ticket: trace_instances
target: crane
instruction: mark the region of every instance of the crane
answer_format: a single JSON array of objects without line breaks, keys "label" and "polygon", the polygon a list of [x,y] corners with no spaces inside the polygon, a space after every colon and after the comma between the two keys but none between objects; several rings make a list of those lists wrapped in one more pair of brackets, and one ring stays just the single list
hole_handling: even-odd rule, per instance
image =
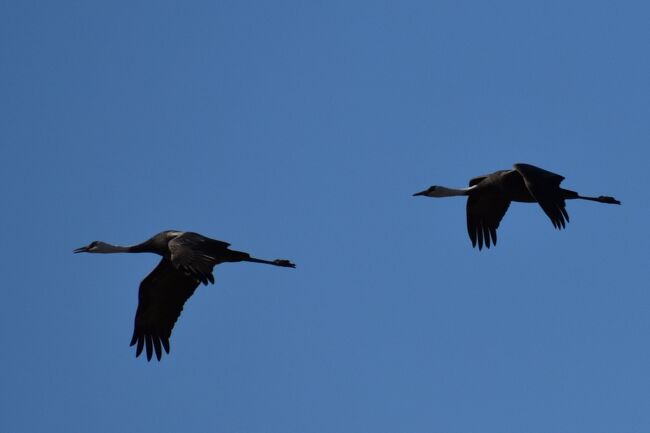
[{"label": "crane", "polygon": [[160,262],[142,281],[139,288],[138,305],[135,316],[134,330],[130,346],[136,345],[136,358],[146,349],[147,361],[151,360],[154,351],[157,358],[160,362],[163,348],[168,355],[170,350],[169,340],[174,325],[180,315],[185,303],[200,284],[214,283],[213,269],[215,265],[226,262],[250,262],[285,267],[295,268],[295,264],[286,259],[266,260],[254,258],[247,253],[228,249],[229,243],[209,238],[197,233],[172,230],[166,230],[139,244],[130,246],[118,246],[99,241],[93,241],[89,245],[75,249],[73,253],[153,253],[162,256]]},{"label": "crane", "polygon": [[565,200],[580,199],[609,204],[621,204],[621,202],[610,196],[589,197],[580,195],[576,192],[561,188],[560,183],[565,179],[561,175],[527,164],[519,163],[513,165],[513,170],[501,170],[471,179],[467,188],[450,188],[434,185],[423,191],[412,194],[416,196],[439,197],[468,196],[466,208],[467,229],[473,248],[477,243],[480,251],[483,245],[490,249],[490,241],[495,246],[497,241],[497,229],[511,202],[538,203],[542,209],[550,219],[554,227],[561,230],[569,221],[569,216],[565,208]]}]

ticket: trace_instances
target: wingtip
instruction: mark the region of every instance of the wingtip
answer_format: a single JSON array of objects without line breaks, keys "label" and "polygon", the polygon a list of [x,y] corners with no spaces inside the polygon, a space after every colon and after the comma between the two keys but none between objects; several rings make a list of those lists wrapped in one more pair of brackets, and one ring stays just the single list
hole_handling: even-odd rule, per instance
[{"label": "wingtip", "polygon": [[147,360],[150,361],[153,355],[153,339],[151,335],[147,335],[145,336],[146,340],[145,345],[146,350]]},{"label": "wingtip", "polygon": [[144,335],[140,336],[134,336],[130,344],[130,347],[137,345],[135,352],[135,357],[138,358],[145,351],[147,361],[150,362],[154,357],[159,361],[161,361],[163,355],[163,351],[168,354],[170,353],[170,348],[169,339],[165,338],[159,338],[148,335]]},{"label": "wingtip", "polygon": [[161,339],[156,335],[153,336],[154,349],[157,360],[160,361],[162,356],[162,354]]},{"label": "wingtip", "polygon": [[143,336],[139,336],[137,339],[136,356],[136,358],[140,356],[143,350],[144,346],[144,338]]}]

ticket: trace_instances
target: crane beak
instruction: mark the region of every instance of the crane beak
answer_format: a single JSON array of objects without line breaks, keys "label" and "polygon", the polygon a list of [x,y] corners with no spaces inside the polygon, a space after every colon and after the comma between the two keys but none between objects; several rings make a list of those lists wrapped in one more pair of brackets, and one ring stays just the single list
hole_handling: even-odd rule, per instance
[{"label": "crane beak", "polygon": [[76,248],[78,249],[73,250],[73,254],[74,253],[88,252],[89,248],[88,246],[83,246],[85,247]]},{"label": "crane beak", "polygon": [[426,194],[428,190],[423,190],[425,191],[421,191],[413,194],[413,196],[422,196],[426,195]]}]

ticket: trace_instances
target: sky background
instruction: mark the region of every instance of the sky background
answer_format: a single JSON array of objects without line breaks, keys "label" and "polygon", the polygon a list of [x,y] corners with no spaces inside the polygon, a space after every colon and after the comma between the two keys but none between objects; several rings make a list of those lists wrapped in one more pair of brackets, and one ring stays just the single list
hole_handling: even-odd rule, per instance
[{"label": "sky background", "polygon": [[[10,433],[57,432],[404,433],[433,432],[555,433],[646,432],[650,429],[649,161],[650,157],[650,5],[641,1],[342,1],[48,2],[27,0],[0,3],[0,116],[3,298],[0,320],[0,431]],[[216,267],[216,285],[198,288],[173,331],[170,355],[149,364],[129,347],[139,282],[160,260],[152,255],[73,255],[71,250],[97,239],[117,244],[136,244],[165,229],[194,230],[262,258],[289,258],[299,265],[296,270],[244,263]],[[496,249],[473,250],[465,229],[465,200],[411,197],[433,183],[462,188],[474,176],[510,167],[514,162],[528,162],[566,176],[563,186],[588,195],[613,195],[624,203],[620,207],[580,201],[568,202],[571,224],[559,233],[537,205],[513,204],[502,222]]]}]

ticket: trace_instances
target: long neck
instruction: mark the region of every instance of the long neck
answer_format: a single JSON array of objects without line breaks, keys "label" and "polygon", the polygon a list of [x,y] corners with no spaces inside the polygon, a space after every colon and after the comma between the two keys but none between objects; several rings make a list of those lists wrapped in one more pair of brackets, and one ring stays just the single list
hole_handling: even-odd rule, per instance
[{"label": "long neck", "polygon": [[148,240],[144,242],[136,245],[126,246],[119,246],[101,242],[93,252],[98,253],[152,253],[161,254],[154,244],[152,240]]},{"label": "long neck", "polygon": [[438,197],[467,196],[471,190],[475,188],[475,186],[464,188],[451,188],[440,186],[438,186],[435,191],[435,196]]},{"label": "long neck", "polygon": [[117,252],[143,253],[147,252],[152,253],[161,254],[150,239],[145,242],[135,245],[124,247],[115,247],[121,250]]},{"label": "long neck", "polygon": [[131,250],[134,247],[122,246],[118,246],[105,243],[100,244],[95,251],[91,252],[106,254],[115,253],[136,252]]}]

